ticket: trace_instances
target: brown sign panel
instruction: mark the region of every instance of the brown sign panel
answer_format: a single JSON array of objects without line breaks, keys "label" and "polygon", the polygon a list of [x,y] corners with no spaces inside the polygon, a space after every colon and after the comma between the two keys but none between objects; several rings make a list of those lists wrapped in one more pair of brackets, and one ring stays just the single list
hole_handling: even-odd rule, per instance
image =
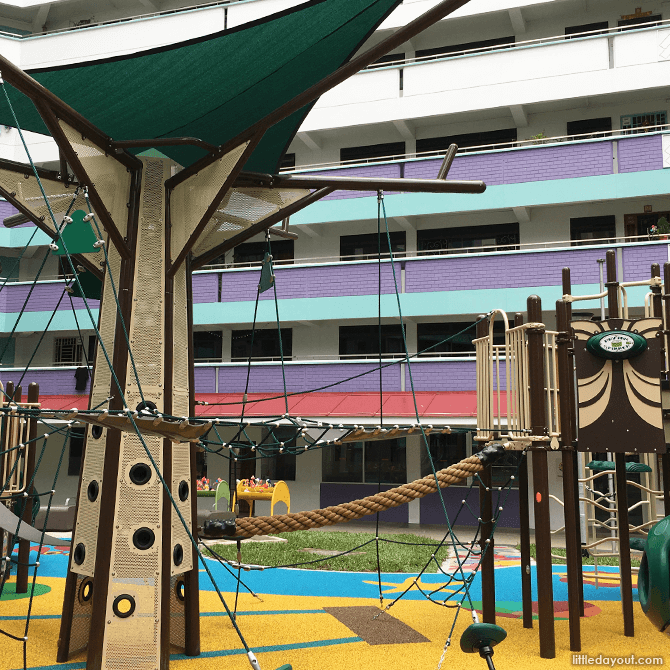
[{"label": "brown sign panel", "polygon": [[[602,322],[586,321],[571,322],[575,335],[575,359],[578,387],[578,451],[615,452],[666,453],[661,406],[661,318],[646,318],[637,320],[611,319]],[[632,345],[633,339],[639,343],[642,336],[646,341],[646,348],[639,354],[639,347]]]}]

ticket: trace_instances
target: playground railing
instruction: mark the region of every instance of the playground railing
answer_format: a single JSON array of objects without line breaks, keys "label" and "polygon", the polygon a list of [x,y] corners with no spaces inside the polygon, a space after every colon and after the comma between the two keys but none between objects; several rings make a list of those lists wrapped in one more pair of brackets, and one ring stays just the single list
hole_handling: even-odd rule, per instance
[{"label": "playground railing", "polygon": [[[543,332],[544,362],[544,383],[547,436],[534,436],[534,439],[560,438],[560,426],[557,349],[556,340],[558,332],[545,330],[544,324],[532,323],[523,324],[510,328],[507,316],[502,310],[495,310],[489,320],[489,331],[486,336],[475,339],[477,379],[477,420],[478,430],[474,440],[479,441],[490,440],[496,432],[513,440],[530,440],[531,436],[528,342],[527,330],[541,328]],[[494,344],[493,324],[496,314],[501,315],[505,326],[504,344]]]}]

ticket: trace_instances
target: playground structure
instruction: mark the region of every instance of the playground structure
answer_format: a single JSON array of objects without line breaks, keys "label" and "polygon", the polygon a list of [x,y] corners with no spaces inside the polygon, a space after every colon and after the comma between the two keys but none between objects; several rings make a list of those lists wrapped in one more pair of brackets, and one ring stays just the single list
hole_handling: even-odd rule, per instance
[{"label": "playground structure", "polygon": [[[478,431],[475,440],[486,443],[503,439],[506,448],[529,451],[532,463],[538,593],[540,656],[553,659],[555,652],[549,501],[553,498],[548,488],[547,455],[550,450],[560,450],[563,473],[563,508],[568,574],[570,649],[581,651],[580,617],[584,608],[581,560],[580,502],[608,513],[607,522],[588,515],[586,549],[595,557],[615,554],[598,548],[606,542],[618,547],[624,635],[634,636],[631,564],[631,531],[639,535],[633,547],[641,552],[648,529],[658,522],[657,503],[662,496],[665,517],[670,513],[670,467],[665,435],[668,377],[668,324],[670,320],[670,264],[665,263],[662,283],[659,264],[652,265],[650,280],[617,283],[614,251],[607,252],[607,291],[593,296],[572,296],[569,268],[563,270],[563,298],[556,303],[556,331],[549,331],[541,321],[541,300],[535,295],[528,299],[528,323],[523,324],[523,315],[515,314],[515,328],[509,328],[506,314],[494,310],[487,326],[481,322],[476,343],[477,367]],[[530,552],[527,466],[523,462],[519,481],[522,569],[523,627],[532,627],[530,580]],[[603,321],[571,320],[571,303],[608,297],[609,317]],[[629,319],[626,287],[650,286],[643,318]],[[615,463],[589,465],[597,474],[586,476],[577,454],[612,453]],[[644,484],[633,483],[645,496],[640,504],[628,505],[628,471],[643,471]],[[600,495],[589,483],[613,472],[617,486]],[[494,594],[493,565],[482,561],[483,593]],[[493,319],[500,313],[505,324],[505,344],[493,343]],[[631,527],[628,519],[632,508],[645,507],[644,523]],[[495,604],[493,595],[484,605],[484,621],[495,624]],[[640,455],[641,464],[627,464],[626,454]],[[579,483],[591,489],[586,497],[579,496]],[[598,537],[597,528],[607,529],[607,537]]]},{"label": "playground structure", "polygon": [[[198,41],[126,59],[77,67],[65,77],[48,72],[31,77],[0,57],[6,123],[51,134],[62,154],[59,173],[1,161],[0,193],[51,239],[53,253],[64,254],[74,277],[72,291],[81,298],[101,297],[100,317],[89,411],[65,415],[88,424],[69,568],[66,582],[57,660],[62,662],[86,648],[88,669],[128,666],[137,670],[169,667],[170,644],[192,657],[200,654],[198,564],[200,557],[196,541],[195,449],[192,445],[210,429],[211,423],[193,423],[193,350],[189,344],[192,327],[191,271],[337,189],[451,193],[481,193],[484,183],[445,180],[454,152],[449,153],[436,180],[300,177],[271,175],[310,102],[468,1],[446,0],[351,61],[361,42],[398,3],[394,0],[375,0],[375,12],[342,3],[335,17],[323,3],[308,4],[253,24],[247,29],[208,37],[211,54]],[[182,94],[185,120],[177,115],[158,128],[154,107],[162,106],[154,97],[140,113],[138,100],[112,111],[108,98],[127,99],[110,83],[125,80],[142,99],[153,85],[155,95],[168,94],[163,108],[180,110],[175,98]],[[202,90],[185,92],[184,82],[194,82],[192,59],[197,52],[203,66],[221,58],[216,80],[204,84],[215,94],[204,126]],[[226,55],[241,64],[240,41],[246,37],[249,58],[256,58],[254,39],[274,44],[249,83],[237,72],[225,72]],[[276,38],[274,20],[284,38],[291,26],[306,44],[293,40],[292,54]],[[138,157],[132,152],[147,147],[158,148],[171,158]],[[232,618],[253,668],[259,665]],[[91,112],[88,119],[68,104],[68,98]],[[254,157],[264,172],[243,171]],[[73,96],[73,83],[78,77],[85,97]],[[12,104],[7,87],[22,95]],[[183,137],[184,127],[199,137]],[[134,74],[118,74],[127,65]],[[240,79],[241,90],[230,87]],[[228,94],[228,108],[220,102]]]},{"label": "playground structure", "polygon": [[[212,426],[193,421],[192,352],[183,349],[191,328],[190,271],[337,188],[426,192],[481,192],[484,184],[444,181],[450,163],[446,159],[437,181],[297,178],[242,171],[267,130],[357,70],[465,2],[445,2],[421,19],[288,101],[253,126],[217,145],[179,137],[117,141],[2,59],[3,78],[30,99],[63,151],[60,174],[3,164],[0,168],[0,193],[52,237],[56,252],[64,252],[76,276],[74,290],[86,298],[93,295],[85,280],[91,276],[104,283],[96,364],[89,412],[54,413],[40,411],[39,415],[89,423],[70,568],[67,579],[58,660],[65,661],[78,650],[88,648],[88,669],[124,664],[134,668],[167,667],[171,642],[191,656],[199,654],[198,552],[195,546],[194,445]],[[540,299],[529,299],[527,325],[518,314],[501,350],[481,323],[478,338],[478,442],[503,442],[506,449],[532,452],[540,617],[540,654],[548,659],[555,655],[549,524],[547,450],[562,451],[569,579],[571,649],[580,650],[580,561],[576,451],[577,421],[571,370],[570,299],[561,300],[557,330],[549,333],[542,324]],[[388,509],[479,473],[482,528],[483,617],[489,626],[495,623],[491,471],[485,466],[499,445],[435,475],[376,496],[325,510],[237,520],[236,537],[331,524]],[[527,469],[524,462],[520,472],[524,627],[532,626]],[[625,629],[632,636],[630,571],[625,574],[628,526],[625,486],[617,495]],[[182,169],[171,159],[132,156],[129,149],[150,146],[169,148],[191,144],[205,150],[207,155]],[[336,442],[401,436],[415,428],[354,429]],[[463,643],[463,650],[483,650],[498,641],[491,627],[487,645],[476,628]],[[80,246],[68,233],[85,222],[96,241]],[[615,295],[610,302],[612,319],[627,319],[627,303],[621,317]],[[503,403],[501,363],[505,360],[507,390]],[[103,279],[89,256],[106,265]],[[253,668],[256,657],[247,649]]]}]

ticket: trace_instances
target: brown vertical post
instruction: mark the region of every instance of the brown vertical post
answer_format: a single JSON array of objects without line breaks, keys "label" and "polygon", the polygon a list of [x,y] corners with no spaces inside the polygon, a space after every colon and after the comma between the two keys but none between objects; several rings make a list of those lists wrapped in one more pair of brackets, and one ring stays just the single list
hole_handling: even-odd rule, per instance
[{"label": "brown vertical post", "polygon": [[[529,501],[528,496],[528,457],[524,455],[520,464],[518,479],[520,534],[521,570],[522,600],[523,628],[533,628],[531,564],[530,541]],[[524,323],[523,313],[516,313],[514,317],[515,328]]]},{"label": "brown vertical post", "polygon": [[[547,442],[535,442],[532,457],[534,498],[538,610],[540,641],[540,657],[545,658],[555,658],[555,640],[552,571],[547,449]],[[528,345],[531,432],[535,436],[544,436],[546,432],[545,407],[544,352],[544,326],[537,326],[527,330]],[[538,295],[528,297],[528,320],[532,323],[541,323],[542,319],[541,301]]]},{"label": "brown vertical post", "polygon": [[[630,637],[634,636],[634,628],[632,582],[630,559],[630,547],[626,463],[625,453],[615,453],[617,521],[619,540],[620,583],[624,624],[624,635]],[[618,284],[616,277],[615,251],[611,250],[607,252],[608,313],[610,319],[619,317]]]},{"label": "brown vertical post", "polygon": [[[197,548],[192,547],[193,559],[193,569],[185,574],[185,655],[190,656],[198,656],[200,652],[200,621],[199,578],[199,561]],[[196,483],[197,475],[196,454],[197,446],[191,443],[190,448],[190,477],[192,489],[191,508],[192,531],[196,541],[198,536],[197,517],[197,502]],[[191,416],[195,416],[195,392],[193,339],[188,342],[189,360],[189,383],[190,395],[189,410]],[[193,331],[193,308],[192,275],[190,267],[191,256],[187,260],[187,300],[188,332],[191,339]]]},{"label": "brown vertical post", "polygon": [[568,588],[570,651],[581,651],[580,610],[579,593],[580,589],[579,570],[581,563],[581,546],[578,521],[578,516],[575,512],[575,489],[577,485],[573,465],[573,425],[571,413],[573,409],[570,396],[572,371],[568,352],[571,342],[571,333],[568,316],[568,302],[561,300],[556,302],[557,314],[557,329],[559,333],[557,340],[558,381],[560,410],[560,430],[563,449],[562,454],[565,533]]},{"label": "brown vertical post", "polygon": [[616,471],[616,495],[619,537],[620,582],[624,623],[624,635],[628,637],[634,637],[634,620],[630,555],[630,544],[628,510],[627,480],[626,473],[626,458],[625,453],[615,453]]},{"label": "brown vertical post", "polygon": [[[23,499],[22,503],[23,505],[21,516],[22,522],[32,526],[32,510],[33,498],[29,486],[34,474],[35,453],[33,444],[26,445],[25,457],[27,461],[25,485],[28,497]],[[26,540],[19,540],[18,545],[17,567],[16,580],[16,593],[27,593],[30,554],[29,550],[30,542]],[[22,389],[19,385],[14,394],[14,401],[18,403],[22,402]]]},{"label": "brown vertical post", "polygon": [[[479,494],[481,532],[480,543],[480,549],[483,555],[481,563],[482,583],[482,617],[484,622],[495,624],[496,617],[495,612],[495,584],[494,561],[494,548],[492,534],[492,494],[491,487],[492,481],[490,464],[480,473]],[[485,337],[489,330],[489,320],[481,320],[477,323],[476,332],[477,338]],[[478,319],[483,319],[484,315],[480,315]]]},{"label": "brown vertical post", "polygon": [[[661,318],[663,322],[663,334],[661,352],[661,380],[662,385],[666,385],[670,384],[670,379],[665,361],[668,347],[666,323],[670,323],[667,319],[664,319],[664,302],[667,310],[670,310],[670,304],[668,303],[667,292],[659,286],[651,286],[652,296],[653,317]],[[667,517],[670,513],[670,458],[666,452],[658,455],[656,461],[662,475],[662,481],[655,483],[663,490],[664,510]],[[655,263],[651,265],[651,277],[661,277],[660,264]],[[664,273],[666,276],[670,270],[670,264],[664,264]],[[664,287],[670,285],[666,277],[664,280]]]},{"label": "brown vertical post", "polygon": [[616,267],[616,257],[614,249],[606,251],[606,275],[607,279],[606,284],[607,290],[608,312],[608,319],[620,318],[619,309],[619,302],[618,287]]},{"label": "brown vertical post", "polygon": [[[26,593],[28,584],[29,541],[20,541],[19,546],[16,587],[16,593]],[[37,434],[37,419],[29,418],[28,437],[28,442],[26,455],[27,461],[27,472],[26,479],[27,483],[32,481],[35,473],[35,444],[33,441]],[[28,525],[32,525],[32,510],[35,499],[31,496],[27,499],[21,520]],[[30,403],[37,403],[39,400],[39,385],[32,382],[29,386],[27,401]]]},{"label": "brown vertical post", "polygon": [[[664,345],[670,356],[670,332],[666,329],[670,328],[670,263],[664,263],[664,281],[662,298],[664,313]],[[670,515],[670,453],[668,453],[666,447],[666,453],[661,455],[662,473],[662,484],[664,503],[664,512],[666,516]],[[665,371],[665,383],[670,383],[670,372]]]},{"label": "brown vertical post", "polygon": [[[574,504],[575,526],[579,540],[580,554],[580,559],[577,565],[579,587],[578,591],[580,616],[584,617],[583,574],[583,568],[581,558],[581,522],[580,507],[579,474],[577,444],[577,413],[574,371],[574,347],[568,346],[569,379],[567,395],[564,391],[562,403],[566,401],[566,394],[570,405],[569,416],[572,428],[571,432],[572,444],[575,448],[570,454],[573,481],[575,482],[574,493]],[[562,269],[562,287],[563,295],[571,295],[571,274],[569,266]],[[570,302],[566,302],[566,315],[568,323],[572,320],[572,308]]]}]

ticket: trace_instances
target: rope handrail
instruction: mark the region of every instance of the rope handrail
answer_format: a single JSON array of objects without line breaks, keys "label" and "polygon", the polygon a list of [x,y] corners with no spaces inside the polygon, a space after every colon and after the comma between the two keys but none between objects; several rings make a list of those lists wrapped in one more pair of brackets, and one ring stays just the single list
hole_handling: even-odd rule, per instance
[{"label": "rope handrail", "polygon": [[479,454],[465,458],[456,464],[414,481],[364,498],[345,503],[311,511],[293,513],[282,515],[236,519],[236,537],[247,538],[275,533],[314,529],[359,519],[364,516],[387,510],[423,497],[438,490],[458,483],[482,471],[485,466],[503,454],[505,450],[501,443],[484,448]]}]

